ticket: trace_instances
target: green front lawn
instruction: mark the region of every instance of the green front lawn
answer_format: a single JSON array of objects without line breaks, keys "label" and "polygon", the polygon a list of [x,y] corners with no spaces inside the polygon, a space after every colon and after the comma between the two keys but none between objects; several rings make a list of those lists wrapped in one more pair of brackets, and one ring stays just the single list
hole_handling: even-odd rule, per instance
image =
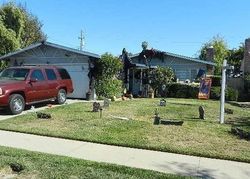
[{"label": "green front lawn", "polygon": [[[230,133],[231,129],[231,121],[245,120],[246,121],[250,119],[250,110],[234,106],[227,104],[226,107],[234,110],[234,114],[225,114],[227,124],[221,125],[218,123],[219,113],[219,102],[210,100],[209,101],[190,99],[167,99],[167,107],[162,107],[158,106],[159,99],[136,99],[128,101],[120,101],[112,103],[109,109],[104,109],[102,119],[99,118],[99,113],[95,113],[91,112],[92,108],[92,103],[79,103],[70,105],[66,105],[56,108],[46,110],[46,112],[51,113],[53,119],[47,120],[41,120],[37,119],[35,114],[29,114],[0,122],[0,129],[10,130],[37,134],[51,136],[102,143],[140,148],[178,153],[200,156],[250,162],[250,141],[242,140]],[[160,116],[165,119],[184,120],[183,126],[175,126],[153,125],[154,110],[158,108]],[[206,113],[206,120],[203,121],[198,119],[198,109],[200,105],[204,106]],[[111,116],[116,116],[127,117],[133,120],[128,121],[115,119]]]},{"label": "green front lawn", "polygon": [[[12,148],[0,147],[0,178],[12,178],[21,179],[25,178],[36,179],[43,178],[45,179],[50,178],[71,179],[84,178],[88,179],[92,178],[94,179],[101,178],[99,179],[125,178],[130,178],[134,179],[139,178],[163,178],[161,179],[169,178],[173,179],[186,178],[192,178],[190,177],[184,177],[152,171],[132,168],[120,166],[101,163],[93,162],[66,157],[62,157],[53,155],[43,154],[35,152],[30,152],[23,150],[14,149]],[[21,165],[24,169],[20,172],[13,172],[9,164]]]}]

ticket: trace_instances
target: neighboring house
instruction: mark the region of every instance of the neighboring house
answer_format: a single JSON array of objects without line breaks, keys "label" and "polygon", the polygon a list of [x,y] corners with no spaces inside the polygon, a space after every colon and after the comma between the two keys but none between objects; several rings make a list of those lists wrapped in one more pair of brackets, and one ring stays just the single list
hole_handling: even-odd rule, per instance
[{"label": "neighboring house", "polygon": [[[250,87],[250,83],[246,81],[248,81],[250,76],[250,38],[248,38],[245,40],[244,51],[244,56],[241,62],[241,67],[240,71],[242,72],[242,76],[240,76],[237,78],[231,78],[227,79],[227,84],[228,86],[238,90],[239,91],[241,96],[242,96],[243,92],[245,95],[248,90],[246,91],[245,89]],[[242,98],[247,98],[245,97],[244,97]],[[247,78],[248,80],[246,80]]]},{"label": "neighboring house", "polygon": [[129,69],[128,82],[128,89],[135,95],[140,95],[140,93],[145,94],[143,90],[147,90],[144,88],[147,88],[144,81],[147,81],[143,78],[147,78],[147,73],[145,69],[155,68],[158,66],[172,67],[177,79],[184,82],[188,80],[188,81],[193,82],[195,79],[199,70],[201,69],[205,71],[207,75],[213,75],[213,71],[216,64],[211,61],[213,61],[214,51],[213,49],[209,48],[207,52],[207,60],[201,60],[197,58],[193,58],[180,55],[167,52],[164,52],[152,49],[147,51],[145,47],[142,52],[131,56],[129,56],[131,64]]},{"label": "neighboring house", "polygon": [[45,42],[40,42],[32,45],[25,48],[8,54],[1,57],[0,56],[0,60],[5,60],[8,62],[8,66],[34,65],[52,65],[64,67],[69,73],[73,81],[74,91],[69,97],[74,98],[86,98],[86,94],[90,88],[89,83],[90,85],[90,79],[89,69],[91,66],[91,62],[100,58],[100,56],[96,54],[84,51],[77,50],[56,44],[44,41]]},{"label": "neighboring house", "polygon": [[241,66],[241,71],[243,71],[243,76],[247,75],[245,74],[250,74],[250,38],[249,38],[245,40],[245,44],[244,49],[245,47],[244,52],[244,56]]}]

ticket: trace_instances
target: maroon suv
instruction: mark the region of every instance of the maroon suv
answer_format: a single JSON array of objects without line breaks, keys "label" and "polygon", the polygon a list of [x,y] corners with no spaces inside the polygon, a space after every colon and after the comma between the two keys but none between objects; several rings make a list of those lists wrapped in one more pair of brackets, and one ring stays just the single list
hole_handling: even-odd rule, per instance
[{"label": "maroon suv", "polygon": [[17,114],[21,113],[24,109],[26,105],[30,105],[36,103],[52,100],[56,100],[57,104],[62,104],[66,101],[67,93],[72,93],[73,89],[72,82],[70,76],[67,71],[63,68],[52,66],[24,66],[20,67],[11,67],[6,69],[0,73],[0,107],[8,107],[12,114]]}]

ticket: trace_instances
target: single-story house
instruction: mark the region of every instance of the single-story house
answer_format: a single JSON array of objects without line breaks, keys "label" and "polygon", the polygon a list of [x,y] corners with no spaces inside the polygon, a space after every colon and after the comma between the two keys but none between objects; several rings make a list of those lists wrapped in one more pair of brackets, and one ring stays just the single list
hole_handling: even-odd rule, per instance
[{"label": "single-story house", "polygon": [[92,62],[96,60],[100,59],[100,56],[96,54],[88,52],[70,48],[60,45],[52,43],[45,41],[43,41],[38,43],[31,45],[27,47],[5,55],[0,58],[0,60],[5,60],[8,62],[8,66],[34,65],[52,65],[64,67],[69,73],[72,79],[74,88],[74,92],[67,97],[74,98],[86,98],[86,94],[89,90],[90,86],[90,78],[89,72]]},{"label": "single-story house", "polygon": [[143,82],[146,81],[143,77],[147,78],[147,73],[148,69],[157,68],[157,66],[163,66],[172,68],[175,74],[178,81],[182,82],[188,81],[193,82],[195,79],[199,70],[204,70],[207,75],[213,75],[214,67],[216,64],[213,62],[214,52],[213,48],[211,47],[207,49],[207,60],[203,60],[196,58],[189,57],[172,53],[157,50],[153,49],[149,50],[145,48],[148,48],[144,46],[142,52],[137,54],[131,55],[129,56],[124,48],[126,56],[122,57],[125,64],[128,63],[128,72],[125,73],[126,78],[125,83],[127,83],[127,89],[132,92],[133,95],[145,94],[145,89],[147,92],[147,84]]}]

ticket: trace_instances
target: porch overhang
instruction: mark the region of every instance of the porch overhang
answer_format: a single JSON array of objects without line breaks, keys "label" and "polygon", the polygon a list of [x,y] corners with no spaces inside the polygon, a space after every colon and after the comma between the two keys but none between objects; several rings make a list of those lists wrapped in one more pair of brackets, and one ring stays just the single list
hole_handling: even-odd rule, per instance
[{"label": "porch overhang", "polygon": [[140,70],[145,69],[154,69],[158,67],[156,66],[148,66],[144,64],[134,63],[132,64],[136,65],[132,68],[138,69],[142,69]]}]

